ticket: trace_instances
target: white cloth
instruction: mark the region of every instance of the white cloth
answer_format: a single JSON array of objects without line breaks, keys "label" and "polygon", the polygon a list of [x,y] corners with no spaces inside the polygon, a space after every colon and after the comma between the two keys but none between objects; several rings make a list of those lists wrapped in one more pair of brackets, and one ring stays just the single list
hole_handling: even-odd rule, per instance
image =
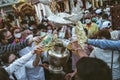
[{"label": "white cloth", "polygon": [[[15,72],[15,74],[18,80],[25,80],[26,78],[26,73],[24,72],[25,70],[25,66],[24,68],[25,64],[25,62],[26,64],[33,55],[30,51],[29,53],[22,57],[18,59],[7,67],[5,69],[8,73],[9,75],[13,75],[11,74]],[[18,71],[20,72],[17,72]]]},{"label": "white cloth", "polygon": [[105,21],[104,23],[103,21],[102,28],[100,29],[109,28],[110,28],[111,24],[111,22],[109,21]]},{"label": "white cloth", "polygon": [[94,12],[97,14],[100,14],[102,11],[102,9],[98,9]]},{"label": "white cloth", "polygon": [[72,31],[72,40],[77,40],[77,36],[75,32],[75,28],[73,26]]},{"label": "white cloth", "polygon": [[97,24],[99,29],[101,29],[102,25],[102,17],[98,19],[96,23]]},{"label": "white cloth", "polygon": [[[26,71],[27,79],[30,80],[45,80],[44,71],[45,70],[41,67],[33,67],[31,63],[33,63],[33,61],[36,57],[36,55],[34,55],[30,60],[30,61],[26,63]],[[26,54],[30,51],[34,49],[35,47],[35,43],[33,43],[31,47],[27,47],[23,49],[18,53],[22,56]],[[42,64],[40,59],[39,65],[40,64]],[[45,55],[45,54],[44,53],[44,55]]]},{"label": "white cloth", "polygon": [[[27,76],[28,80],[45,80],[44,71],[43,67],[38,67],[40,66],[33,68],[26,68]],[[31,60],[32,62],[34,60],[35,56],[33,56]],[[42,64],[41,59],[39,63],[40,64]],[[42,54],[44,55],[44,53]],[[46,56],[44,56],[44,57],[45,57]]]},{"label": "white cloth", "polygon": [[23,56],[32,50],[31,49],[30,47],[27,47],[19,51],[19,55],[22,56]]},{"label": "white cloth", "polygon": [[[31,47],[29,46],[22,49],[18,52],[20,56],[23,56],[28,53],[34,49],[34,44],[36,43],[32,43]],[[29,36],[29,38],[30,38],[30,37]]]},{"label": "white cloth", "polygon": [[120,39],[120,31],[114,30],[115,31],[110,32],[111,36],[111,39],[118,40]]},{"label": "white cloth", "polygon": [[[90,53],[90,57],[95,57],[102,60],[107,63],[108,66],[111,67],[112,51],[110,50],[105,50],[95,47],[91,54]],[[120,78],[120,62],[119,61],[120,55],[118,51],[114,51],[113,62],[113,71],[112,76],[113,74],[113,79],[117,79]]]}]

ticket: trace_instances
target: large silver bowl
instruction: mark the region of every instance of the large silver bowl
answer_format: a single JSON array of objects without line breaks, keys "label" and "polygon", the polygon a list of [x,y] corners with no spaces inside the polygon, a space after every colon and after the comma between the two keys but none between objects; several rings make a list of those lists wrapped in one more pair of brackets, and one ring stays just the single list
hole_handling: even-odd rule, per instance
[{"label": "large silver bowl", "polygon": [[63,67],[61,66],[64,66],[67,62],[69,58],[70,54],[68,50],[64,47],[60,46],[55,46],[55,47],[53,50],[49,50],[48,53],[48,59],[50,66],[49,65],[49,70],[55,73],[58,73],[63,71]]}]

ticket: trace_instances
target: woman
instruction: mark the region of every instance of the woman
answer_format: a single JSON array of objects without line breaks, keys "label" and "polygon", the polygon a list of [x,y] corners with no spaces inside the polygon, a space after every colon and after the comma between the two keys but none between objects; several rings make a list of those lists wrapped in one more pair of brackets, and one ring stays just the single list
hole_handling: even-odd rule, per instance
[{"label": "woman", "polygon": [[13,35],[15,39],[14,38],[13,44],[15,44],[24,40],[22,37],[21,29],[18,27],[13,27],[12,30],[11,30]]}]

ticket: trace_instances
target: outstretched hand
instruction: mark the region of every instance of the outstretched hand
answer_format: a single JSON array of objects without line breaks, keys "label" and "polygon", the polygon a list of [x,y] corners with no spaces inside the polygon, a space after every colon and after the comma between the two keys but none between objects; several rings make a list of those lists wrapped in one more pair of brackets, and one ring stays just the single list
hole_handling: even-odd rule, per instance
[{"label": "outstretched hand", "polygon": [[78,41],[73,41],[75,42],[71,42],[71,44],[72,52],[79,55],[81,57],[87,57],[89,55],[86,54],[84,49],[81,49],[83,48],[79,45],[81,44],[78,44]]},{"label": "outstretched hand", "polygon": [[37,36],[29,39],[28,44],[30,45],[34,42],[38,43],[37,44],[41,42],[46,36],[48,34],[45,35],[41,37],[42,36]]},{"label": "outstretched hand", "polygon": [[35,54],[40,55],[41,55],[43,51],[43,47],[41,46],[40,46],[36,47],[36,49],[34,51]]},{"label": "outstretched hand", "polygon": [[41,66],[47,70],[49,69],[49,65],[45,63],[41,64],[38,65]]},{"label": "outstretched hand", "polygon": [[73,76],[74,76],[73,73],[70,73],[66,74],[66,75],[64,79],[65,80],[72,80]]}]

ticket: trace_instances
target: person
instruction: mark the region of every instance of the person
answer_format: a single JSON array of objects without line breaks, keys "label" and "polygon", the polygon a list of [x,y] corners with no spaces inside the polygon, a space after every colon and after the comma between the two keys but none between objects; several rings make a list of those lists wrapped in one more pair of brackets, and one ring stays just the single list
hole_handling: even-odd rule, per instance
[{"label": "person", "polygon": [[102,14],[103,16],[102,9],[97,9],[95,12],[97,16],[96,19],[97,19],[96,24],[97,24],[99,29],[101,28],[103,21]]},{"label": "person", "polygon": [[[27,73],[27,70],[26,69],[29,68],[30,69],[36,68],[38,65],[41,57],[40,56],[41,56],[41,54],[36,54],[34,59],[30,60],[27,63],[22,65],[18,70],[15,70],[12,75],[10,75],[10,79],[15,79],[16,78],[17,80],[25,80],[28,79],[26,72]],[[5,53],[2,55],[2,60],[4,62],[5,65],[4,65],[4,68],[7,67],[8,65],[11,65],[12,63],[14,63],[15,60],[19,59],[18,56],[16,55],[16,53]],[[36,50],[38,51],[39,50],[39,48],[35,49]],[[41,74],[43,77],[44,75],[42,75],[42,73]],[[45,80],[41,78],[42,80]],[[15,74],[13,75],[13,74]],[[41,47],[42,48],[42,47]],[[40,67],[40,66],[39,66]],[[34,72],[35,73],[35,72]],[[43,73],[44,74],[44,73]],[[16,77],[15,77],[16,76]],[[30,80],[30,79],[29,79]]]},{"label": "person", "polygon": [[101,59],[86,57],[81,58],[79,61],[78,61],[76,65],[77,69],[77,74],[76,74],[79,80],[112,80],[112,75],[111,70],[104,61],[100,60]]},{"label": "person", "polygon": [[[114,50],[115,51],[107,49],[106,50],[96,47],[93,48],[95,49],[91,52],[90,57],[94,57],[102,60],[107,63],[107,64],[112,70],[112,72],[113,80],[119,80],[120,78],[120,74],[119,76],[120,72],[120,66],[119,61],[120,55],[118,51]],[[98,31],[97,36],[97,38],[101,39],[105,39],[110,40],[111,38],[110,32],[106,29],[105,29]],[[113,57],[112,55],[113,53]],[[113,58],[113,62],[112,60]]]},{"label": "person", "polygon": [[[38,47],[36,48],[34,48],[36,49],[30,52],[24,56],[14,61],[12,64],[5,68],[0,68],[0,80],[10,80],[9,77],[10,74],[13,74],[16,70],[20,70],[18,69],[20,68],[26,63],[30,60],[35,53],[37,54],[41,54],[42,50],[42,48]],[[21,74],[20,73],[20,75],[21,75]]]},{"label": "person", "polygon": [[109,49],[116,50],[120,50],[120,40],[115,41],[113,40],[109,40],[95,39],[88,39],[87,42],[87,44],[91,45],[102,48],[103,49]]},{"label": "person", "polygon": [[86,17],[86,21],[85,19],[86,25],[85,23],[84,28],[86,28],[88,32],[88,38],[93,35],[97,33],[98,29],[98,28],[97,24],[92,22],[91,19],[92,15],[91,17],[91,14],[87,14]]},{"label": "person", "polygon": [[21,23],[21,27],[23,31],[27,29],[28,29],[28,24],[26,20],[22,20]]},{"label": "person", "polygon": [[12,44],[17,44],[15,43],[22,42],[24,40],[22,36],[21,28],[17,27],[13,27],[11,31],[15,39],[14,40]]},{"label": "person", "polygon": [[34,21],[30,21],[29,23],[29,27],[28,27],[31,32],[33,29],[36,29],[36,23]]},{"label": "person", "polygon": [[69,80],[73,78],[74,78],[75,74],[77,73],[76,64],[79,59],[83,57],[88,57],[87,53],[86,55],[85,49],[84,51],[82,48],[78,43],[78,41],[73,41],[69,44],[73,45],[71,46],[72,50],[71,50],[73,54],[71,55],[75,54],[73,55],[77,55],[73,58],[71,59],[73,59],[72,64],[73,72],[71,73],[66,74],[65,79],[65,80]]},{"label": "person", "polygon": [[12,35],[9,30],[5,29],[1,29],[3,30],[0,30],[0,54],[7,52],[13,52],[18,51],[26,47],[26,46],[30,46],[34,41],[38,41],[42,38],[39,37],[35,37],[33,40],[33,38],[31,39],[27,39],[23,41],[16,44],[10,44],[12,43],[14,39]]},{"label": "person", "polygon": [[111,26],[112,26],[111,22],[110,21],[107,21],[103,22],[101,29],[108,29],[111,34],[111,39],[118,40],[119,40],[120,36],[120,31],[118,30],[113,30]]}]

